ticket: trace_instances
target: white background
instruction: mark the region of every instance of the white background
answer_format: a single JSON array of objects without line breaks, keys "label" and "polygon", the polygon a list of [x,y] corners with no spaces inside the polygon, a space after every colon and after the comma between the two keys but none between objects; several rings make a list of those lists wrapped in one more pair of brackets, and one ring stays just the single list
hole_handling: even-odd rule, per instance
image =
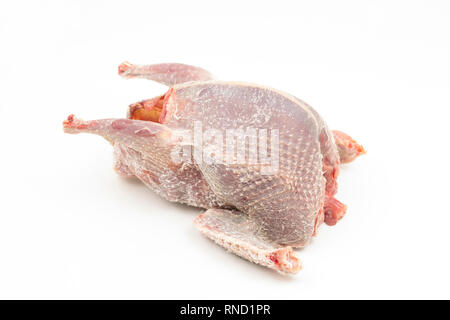
[{"label": "white background", "polygon": [[[287,298],[450,298],[449,215],[448,195],[449,173],[448,128],[450,100],[450,6],[448,1],[360,1],[263,2],[231,1],[151,1],[114,3],[110,1],[1,1],[0,9],[0,298],[215,298],[232,299]],[[71,113],[86,119],[124,116],[128,104],[165,93],[164,86],[144,80],[123,80],[117,74],[117,66],[124,60],[139,63],[180,62],[204,67],[221,79],[254,82],[289,92],[311,104],[324,118],[331,128],[345,131],[362,143],[368,151],[367,155],[344,167],[340,176],[338,198],[348,205],[347,215],[334,227],[322,226],[318,235],[307,248],[296,252],[304,264],[304,270],[295,276],[284,276],[231,255],[198,233],[191,221],[201,210],[171,203],[159,198],[141,183],[120,178],[112,170],[112,147],[98,136],[62,134],[62,121]]]}]

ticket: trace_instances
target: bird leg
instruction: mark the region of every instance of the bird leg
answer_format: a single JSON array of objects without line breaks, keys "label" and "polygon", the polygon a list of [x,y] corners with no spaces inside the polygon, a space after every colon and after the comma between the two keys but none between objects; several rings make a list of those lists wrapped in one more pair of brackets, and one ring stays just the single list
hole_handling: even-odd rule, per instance
[{"label": "bird leg", "polygon": [[186,82],[212,80],[213,76],[207,71],[201,68],[183,64],[171,63],[148,65],[135,65],[128,62],[123,62],[118,69],[119,75],[126,78],[144,78],[158,82],[165,85],[170,86]]},{"label": "bird leg", "polygon": [[282,273],[297,273],[302,267],[300,260],[295,256],[290,246],[280,246],[272,243],[263,237],[259,225],[248,216],[238,211],[233,210],[215,209],[210,209],[196,217],[194,222],[196,226],[203,234],[231,252],[243,258],[255,263],[278,271]]}]

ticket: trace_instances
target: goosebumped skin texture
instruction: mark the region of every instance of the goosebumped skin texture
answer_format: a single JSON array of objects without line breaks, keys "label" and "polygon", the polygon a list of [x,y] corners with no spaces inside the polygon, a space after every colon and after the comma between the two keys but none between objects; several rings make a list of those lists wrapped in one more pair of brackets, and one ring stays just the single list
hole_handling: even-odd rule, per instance
[{"label": "goosebumped skin texture", "polygon": [[[279,130],[279,169],[276,175],[263,175],[258,167],[249,165],[199,164],[199,169],[219,200],[248,215],[249,219],[255,220],[265,232],[268,240],[282,244],[301,247],[307,244],[313,233],[316,214],[322,205],[325,189],[325,180],[322,173],[322,156],[320,148],[318,125],[313,116],[307,109],[300,107],[297,101],[270,89],[248,84],[217,81],[192,83],[176,86],[167,101],[167,114],[163,124],[172,129],[192,129],[193,121],[200,121],[204,130],[219,128],[224,131],[237,128],[263,128],[269,130]],[[204,141],[204,147],[208,147],[208,143]]]},{"label": "goosebumped skin texture", "polygon": [[[136,176],[159,195],[171,201],[209,209],[195,219],[195,224],[202,233],[230,251],[248,260],[284,273],[294,273],[301,269],[301,263],[293,254],[292,247],[302,247],[308,244],[322,222],[333,225],[344,215],[347,207],[334,198],[337,188],[336,180],[339,172],[340,158],[350,161],[360,154],[361,147],[347,135],[332,133],[315,110],[299,99],[276,90],[252,84],[211,80],[211,75],[203,69],[179,64],[168,64],[141,66],[124,63],[119,68],[119,74],[128,78],[141,77],[172,85],[165,95],[135,103],[129,107],[127,119],[111,119],[84,121],[71,116],[64,122],[64,131],[70,133],[88,132],[101,135],[114,145],[115,171],[124,176]],[[279,170],[274,174],[267,174],[260,164],[230,164],[182,161],[175,164],[171,159],[171,151],[177,148],[195,147],[188,141],[180,141],[177,131],[194,129],[194,123],[201,124],[203,132],[219,128],[223,131],[250,128],[264,129],[279,132]],[[207,148],[211,142],[204,139],[202,148]],[[273,149],[269,143],[268,147],[269,155]],[[249,132],[249,139],[256,138]]]}]

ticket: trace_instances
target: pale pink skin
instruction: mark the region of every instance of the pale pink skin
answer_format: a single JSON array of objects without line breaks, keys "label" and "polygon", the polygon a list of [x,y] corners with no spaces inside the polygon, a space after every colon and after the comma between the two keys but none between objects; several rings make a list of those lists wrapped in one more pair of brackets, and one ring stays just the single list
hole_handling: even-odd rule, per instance
[{"label": "pale pink skin", "polygon": [[[200,68],[179,64],[166,64],[141,66],[124,63],[119,67],[119,74],[127,78],[142,77],[171,86],[165,95],[136,103],[130,106],[127,119],[109,119],[84,121],[71,116],[64,122],[64,130],[68,133],[86,132],[101,135],[114,145],[115,169],[121,175],[137,177],[158,194],[170,201],[183,203],[207,209],[195,219],[194,223],[202,233],[230,251],[248,260],[284,273],[294,273],[301,269],[301,263],[292,251],[292,247],[304,247],[316,233],[319,225],[324,221],[333,226],[345,213],[347,207],[334,198],[337,188],[336,180],[341,162],[350,162],[365,151],[350,137],[340,132],[331,133],[317,112],[304,102],[292,96],[272,89],[250,84],[227,82],[213,80],[210,73]],[[193,121],[201,121],[204,129],[211,128],[231,129],[243,127],[250,127],[279,130],[280,149],[279,153],[280,165],[277,175],[262,175],[256,165],[236,165],[196,163],[173,163],[169,152],[180,143],[175,137],[174,132],[179,129],[192,129]]]}]

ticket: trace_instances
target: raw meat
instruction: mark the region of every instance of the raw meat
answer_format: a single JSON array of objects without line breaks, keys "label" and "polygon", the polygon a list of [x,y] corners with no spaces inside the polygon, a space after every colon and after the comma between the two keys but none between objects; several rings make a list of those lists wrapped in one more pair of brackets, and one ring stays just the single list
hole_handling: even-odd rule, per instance
[{"label": "raw meat", "polygon": [[[164,95],[132,104],[129,108],[127,119],[110,119],[83,121],[71,115],[64,123],[64,131],[68,133],[86,132],[101,135],[114,146],[115,170],[123,176],[135,176],[161,196],[169,200],[207,209],[194,220],[195,224],[202,233],[230,251],[248,260],[284,273],[294,273],[301,269],[301,263],[291,249],[306,246],[321,223],[333,225],[345,215],[346,207],[335,198],[340,163],[350,162],[366,151],[350,137],[339,131],[331,132],[317,112],[298,98],[270,88],[252,84],[212,80],[211,73],[199,68],[180,64],[167,64],[140,66],[124,63],[119,68],[119,74],[127,78],[142,77],[171,86]],[[221,157],[219,153],[236,142],[236,148]],[[245,151],[256,143],[261,143],[254,149]],[[245,153],[239,153],[239,142]],[[225,136],[226,148],[222,143]],[[201,135],[195,134],[201,128]],[[261,157],[268,161],[258,161]]]}]

